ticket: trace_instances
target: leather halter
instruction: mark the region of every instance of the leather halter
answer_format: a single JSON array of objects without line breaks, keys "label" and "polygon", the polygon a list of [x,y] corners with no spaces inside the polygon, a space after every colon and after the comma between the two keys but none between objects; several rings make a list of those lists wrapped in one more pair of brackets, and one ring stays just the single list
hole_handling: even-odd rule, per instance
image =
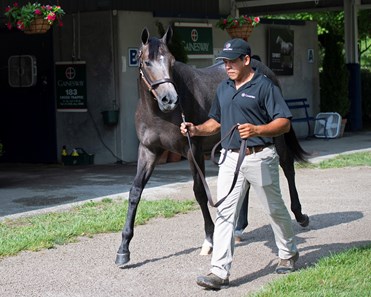
[{"label": "leather halter", "polygon": [[[143,63],[144,62],[140,61],[139,66],[139,71],[140,75],[144,82],[147,86],[148,87],[148,91],[150,92],[156,97],[155,89],[160,85],[164,83],[171,83],[175,88],[175,84],[171,78],[164,77],[164,78],[154,81],[152,81],[144,70],[143,67]],[[141,59],[142,54],[141,50],[139,53],[139,57],[137,58]]]}]

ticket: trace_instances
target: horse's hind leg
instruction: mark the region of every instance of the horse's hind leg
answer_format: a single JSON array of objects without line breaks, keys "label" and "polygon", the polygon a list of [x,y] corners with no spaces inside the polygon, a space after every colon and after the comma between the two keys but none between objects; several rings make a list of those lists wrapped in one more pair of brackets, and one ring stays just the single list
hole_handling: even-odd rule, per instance
[{"label": "horse's hind leg", "polygon": [[308,226],[309,222],[309,218],[306,214],[302,214],[302,210],[295,182],[295,175],[294,162],[293,158],[290,157],[286,155],[286,158],[280,159],[280,166],[281,166],[283,170],[288,183],[291,203],[291,210],[293,213],[297,222],[303,227],[304,227]]},{"label": "horse's hind leg", "polygon": [[134,233],[134,223],[138,205],[141,198],[142,192],[152,173],[155,165],[156,159],[156,155],[151,152],[140,144],[138,153],[139,153],[137,168],[137,172],[132,186],[129,193],[127,216],[126,221],[124,227],[122,231],[122,241],[117,253],[116,259],[115,263],[120,267],[126,265],[130,260],[130,255],[129,246],[130,242],[133,237]]}]

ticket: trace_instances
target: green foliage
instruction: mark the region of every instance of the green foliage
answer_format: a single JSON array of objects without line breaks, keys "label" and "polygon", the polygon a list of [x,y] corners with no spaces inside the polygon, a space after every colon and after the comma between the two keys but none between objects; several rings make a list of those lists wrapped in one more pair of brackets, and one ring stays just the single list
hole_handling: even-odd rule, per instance
[{"label": "green foliage", "polygon": [[360,10],[358,16],[358,24],[359,38],[362,39],[368,38],[371,37],[371,21],[370,23],[371,15],[371,9],[367,9],[369,10]]},{"label": "green foliage", "polygon": [[285,277],[281,278],[266,286],[261,291],[249,296],[260,297],[295,297],[299,296],[308,297],[316,296],[339,297],[358,297],[369,296],[371,289],[371,246],[364,246],[366,247],[354,248],[347,251],[329,256],[322,259],[313,267],[293,273]]},{"label": "green foliage", "polygon": [[301,13],[289,14],[274,16],[269,16],[266,18],[283,19],[294,19],[312,21],[316,21],[318,25],[318,35],[319,35],[331,32],[335,33],[336,35],[343,36],[344,24],[344,12],[322,11],[324,12],[312,12],[314,13],[307,12]]},{"label": "green foliage", "polygon": [[324,55],[322,63],[322,71],[320,74],[320,93],[321,101],[320,108],[322,112],[338,112],[343,117],[345,117],[349,111],[350,105],[348,94],[348,71],[346,68],[344,61],[344,56],[342,50],[343,45],[341,37],[333,32],[329,28],[329,32],[324,34],[319,37],[320,42],[324,49]]},{"label": "green foliage", "polygon": [[19,6],[17,2],[12,5],[7,7],[4,14],[7,19],[6,25],[10,30],[13,26],[21,30],[30,27],[31,22],[35,20],[38,16],[48,21],[51,26],[54,22],[54,21],[58,21],[59,25],[62,26],[61,18],[65,13],[61,7],[57,5],[42,5],[36,2],[34,3],[28,3],[23,6]]},{"label": "green foliage", "polygon": [[[173,36],[169,44],[168,45],[169,50],[172,54],[174,56],[175,60],[180,62],[187,63],[188,61],[188,56],[182,40],[178,33],[175,31],[173,31]],[[156,24],[158,31],[159,35],[162,36],[165,34],[165,30],[163,24],[157,20]]]}]

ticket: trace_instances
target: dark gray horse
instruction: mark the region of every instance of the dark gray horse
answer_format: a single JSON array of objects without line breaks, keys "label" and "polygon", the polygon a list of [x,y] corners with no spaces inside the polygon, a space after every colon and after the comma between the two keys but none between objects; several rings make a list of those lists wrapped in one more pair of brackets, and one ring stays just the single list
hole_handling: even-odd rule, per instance
[{"label": "dark gray horse", "polygon": [[[122,233],[122,241],[117,253],[116,264],[122,266],[130,261],[129,245],[134,233],[134,224],[137,208],[143,191],[160,157],[165,150],[181,154],[189,160],[192,176],[194,181],[193,188],[196,199],[200,206],[204,220],[205,238],[201,254],[210,253],[212,247],[214,224],[209,211],[207,196],[200,177],[191,156],[192,151],[196,161],[203,173],[205,172],[204,153],[204,144],[211,138],[195,137],[191,138],[191,146],[187,143],[187,139],[181,135],[179,127],[182,120],[181,113],[183,112],[187,121],[197,124],[201,123],[208,119],[208,114],[211,104],[214,99],[217,86],[226,77],[223,62],[206,68],[196,69],[190,66],[176,61],[168,49],[167,45],[173,35],[170,27],[161,39],[150,36],[146,28],[142,31],[141,39],[142,43],[138,57],[140,66],[139,101],[136,112],[136,130],[139,141],[137,171],[133,184],[130,190],[127,217]],[[280,164],[289,183],[291,203],[291,207],[296,219],[301,225],[306,226],[309,221],[308,217],[301,212],[301,207],[295,185],[294,160],[305,161],[305,153],[300,146],[292,129],[288,133],[275,139],[275,143],[280,159]],[[252,60],[252,66],[269,77],[278,84],[277,80],[272,71],[259,61]]]}]

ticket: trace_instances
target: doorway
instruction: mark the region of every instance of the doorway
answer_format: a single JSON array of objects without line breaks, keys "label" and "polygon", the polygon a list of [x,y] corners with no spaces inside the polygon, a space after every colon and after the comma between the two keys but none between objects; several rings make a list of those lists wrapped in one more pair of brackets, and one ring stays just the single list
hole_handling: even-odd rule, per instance
[{"label": "doorway", "polygon": [[51,30],[44,34],[36,34],[28,35],[16,29],[10,30],[3,27],[0,31],[1,48],[0,63],[0,140],[3,145],[4,155],[0,158],[0,162],[39,163],[57,163],[56,130],[56,114],[54,88],[53,35]]}]

